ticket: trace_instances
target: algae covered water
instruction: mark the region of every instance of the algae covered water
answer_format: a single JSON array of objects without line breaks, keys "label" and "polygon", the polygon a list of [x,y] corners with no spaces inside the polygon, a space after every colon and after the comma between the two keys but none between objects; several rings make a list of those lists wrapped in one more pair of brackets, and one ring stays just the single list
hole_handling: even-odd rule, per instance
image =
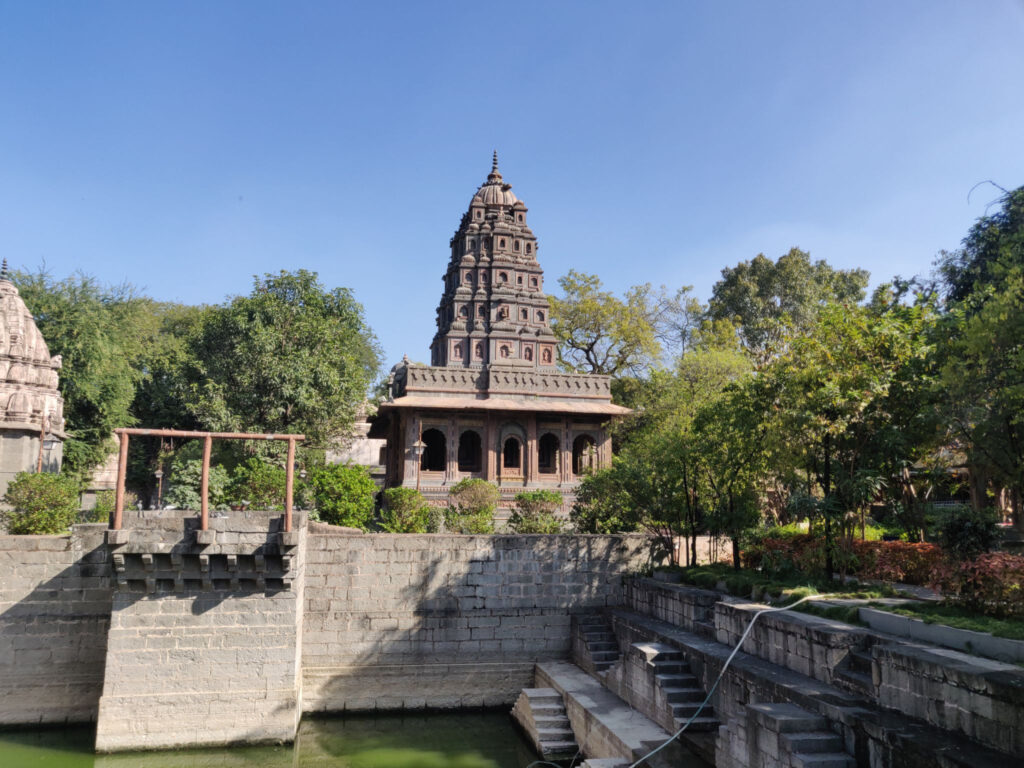
[{"label": "algae covered water", "polygon": [[303,720],[294,745],[92,755],[93,728],[0,732],[0,765],[4,768],[308,768],[513,768],[524,768],[538,758],[506,713],[470,713],[368,716]]}]

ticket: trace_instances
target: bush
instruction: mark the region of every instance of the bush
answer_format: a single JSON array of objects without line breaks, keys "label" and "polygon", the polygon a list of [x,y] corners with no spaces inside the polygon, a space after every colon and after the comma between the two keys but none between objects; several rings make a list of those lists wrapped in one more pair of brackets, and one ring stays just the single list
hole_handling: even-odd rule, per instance
[{"label": "bush", "polygon": [[358,465],[334,464],[316,468],[311,474],[310,483],[315,504],[320,520],[331,524],[366,529],[374,511],[374,499],[377,492],[377,488],[366,467]]},{"label": "bush", "polygon": [[992,550],[995,546],[999,537],[997,525],[999,519],[993,510],[984,510],[976,513],[970,506],[961,506],[949,511],[938,523],[938,539],[944,550],[958,561],[973,560],[983,553]]},{"label": "bush", "polygon": [[60,474],[22,472],[17,474],[8,486],[4,501],[13,507],[13,511],[4,513],[8,533],[21,535],[34,534],[57,534],[65,532],[77,519],[79,508],[79,484],[73,480]]},{"label": "bush", "polygon": [[603,469],[584,476],[576,490],[576,500],[570,512],[570,520],[576,532],[586,534],[605,534],[636,531],[637,527],[636,521],[630,519],[624,514],[624,510],[629,509],[632,503],[618,481],[616,473],[610,469]]},{"label": "bush", "polygon": [[[201,446],[198,441],[187,445],[176,453],[171,463],[168,488],[162,499],[166,506],[179,509],[197,511],[201,509],[201,491],[202,459],[192,457]],[[210,465],[208,481],[208,502],[212,509],[223,509],[227,507],[226,492],[231,478],[226,469],[219,465]]]},{"label": "bush", "polygon": [[508,526],[512,532],[520,534],[556,534],[562,532],[562,522],[554,515],[555,511],[562,503],[562,495],[548,489],[518,493],[514,499],[516,508],[508,520]]},{"label": "bush", "polygon": [[[116,490],[103,490],[96,494],[95,506],[86,517],[86,522],[101,523],[108,522],[115,509]],[[124,498],[124,510],[137,507],[139,499],[134,492],[126,490]]]},{"label": "bush", "polygon": [[286,486],[286,469],[274,466],[259,458],[253,457],[235,468],[226,495],[228,504],[246,506],[251,509],[271,511],[284,509]]},{"label": "bush", "polygon": [[402,487],[396,487],[384,490],[384,508],[382,512],[380,525],[383,530],[393,533],[425,533],[429,531],[431,520],[430,509],[421,493],[415,489]]},{"label": "bush", "polygon": [[498,488],[493,484],[478,478],[465,478],[452,487],[449,493],[449,503],[444,518],[446,527],[450,532],[468,534],[489,534],[494,532],[493,516],[500,498]]},{"label": "bush", "polygon": [[942,562],[944,555],[942,549],[937,544],[924,543],[872,541],[864,542],[858,540],[853,542],[853,548],[859,563],[856,574],[860,578],[920,585],[927,584],[931,579],[932,570]]},{"label": "bush", "polygon": [[995,617],[1024,617],[1024,556],[998,552],[984,553],[973,560],[956,563],[947,561],[933,569],[931,585],[942,593],[946,602],[955,605],[961,605],[971,610]]}]

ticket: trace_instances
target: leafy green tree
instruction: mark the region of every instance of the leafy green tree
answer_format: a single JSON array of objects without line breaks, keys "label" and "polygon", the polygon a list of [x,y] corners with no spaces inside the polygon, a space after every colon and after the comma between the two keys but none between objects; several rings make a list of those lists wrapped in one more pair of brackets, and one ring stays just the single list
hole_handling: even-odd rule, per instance
[{"label": "leafy green tree", "polygon": [[376,340],[364,320],[363,311],[347,289],[326,290],[313,272],[302,270],[255,278],[252,294],[203,312],[199,326],[189,339],[191,358],[185,375],[190,389],[185,405],[198,423],[213,431],[304,433],[308,444],[323,450],[330,439],[347,432],[379,368],[379,352]]},{"label": "leafy green tree", "polygon": [[562,523],[554,514],[562,503],[562,495],[552,490],[538,490],[523,492],[516,495],[514,500],[515,508],[508,520],[508,526],[511,531],[518,534],[553,534],[562,532]]},{"label": "leafy green tree", "polygon": [[[201,498],[202,462],[201,456],[202,444],[198,441],[193,441],[181,447],[175,454],[170,464],[170,472],[163,501],[166,506],[186,510],[201,510]],[[208,482],[208,502],[211,509],[227,509],[229,501],[227,492],[230,482],[230,474],[224,466],[214,463],[209,467]]]},{"label": "leafy green tree", "polygon": [[576,533],[589,534],[606,534],[636,531],[637,521],[631,510],[631,501],[619,484],[618,475],[613,468],[606,468],[584,476],[576,490],[576,499],[570,513],[570,520]]},{"label": "leafy green tree", "polygon": [[403,487],[394,487],[384,490],[384,507],[381,513],[381,529],[391,533],[428,533],[430,526],[430,508],[422,494],[415,489]]},{"label": "leafy green tree", "polygon": [[829,303],[855,303],[863,300],[869,276],[865,270],[836,270],[821,259],[812,263],[808,253],[794,248],[774,262],[761,254],[732,268],[722,269],[722,279],[715,284],[708,307],[709,315],[714,319],[734,321],[745,347],[762,363],[779,353],[787,337],[811,329],[820,309]]},{"label": "leafy green tree", "polygon": [[451,532],[465,534],[489,534],[494,532],[493,518],[500,496],[498,488],[493,484],[479,478],[465,478],[452,486],[449,492],[449,502],[445,512],[445,526]]},{"label": "leafy green tree", "polygon": [[76,521],[79,509],[79,483],[74,479],[63,474],[21,472],[10,482],[3,500],[12,507],[12,511],[0,513],[4,518],[8,532],[15,535],[34,534],[62,534]]},{"label": "leafy green tree", "polygon": [[59,354],[64,358],[58,386],[64,399],[64,413],[69,438],[64,443],[64,472],[82,477],[102,461],[113,447],[111,438],[114,428],[128,426],[136,422],[131,410],[137,386],[142,377],[140,362],[157,332],[153,301],[139,296],[131,286],[103,287],[93,278],[80,273],[59,281],[43,269],[32,274],[18,273],[13,278],[52,354]]},{"label": "leafy green tree", "polygon": [[646,285],[630,288],[623,301],[604,289],[598,276],[570,270],[567,275],[558,280],[563,297],[549,296],[552,330],[559,342],[559,360],[566,370],[611,375],[638,374],[659,357],[661,351],[656,336],[651,287]]},{"label": "leafy green tree", "polygon": [[320,520],[330,524],[362,529],[366,529],[373,514],[377,488],[367,468],[359,465],[334,464],[317,467],[310,474],[309,483]]}]

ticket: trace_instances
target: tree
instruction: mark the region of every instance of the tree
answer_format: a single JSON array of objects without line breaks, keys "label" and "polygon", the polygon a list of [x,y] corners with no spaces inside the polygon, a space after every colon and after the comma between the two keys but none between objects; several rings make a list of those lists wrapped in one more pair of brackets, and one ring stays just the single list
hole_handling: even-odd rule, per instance
[{"label": "tree", "polygon": [[559,360],[567,370],[608,375],[638,374],[660,355],[653,319],[651,288],[648,284],[628,289],[624,300],[617,299],[612,293],[602,290],[602,283],[597,276],[571,270],[558,281],[563,293],[562,297],[549,296],[552,330],[559,342]]},{"label": "tree", "polygon": [[385,531],[392,533],[425,533],[429,531],[430,523],[430,508],[422,494],[415,489],[403,487],[394,487],[384,490],[384,508],[381,514],[381,528]]},{"label": "tree", "polygon": [[103,287],[92,278],[81,273],[58,281],[43,269],[33,274],[17,273],[14,278],[21,294],[52,354],[64,357],[59,382],[69,434],[64,446],[64,469],[71,474],[83,477],[105,458],[111,447],[111,437],[114,428],[132,425],[135,421],[131,408],[142,373],[140,363],[158,330],[153,301],[138,296],[132,286]]},{"label": "tree", "polygon": [[189,390],[186,408],[201,426],[214,431],[277,432],[300,432],[306,435],[308,445],[324,449],[330,439],[349,431],[358,406],[362,403],[379,368],[379,352],[376,340],[363,317],[363,310],[347,289],[326,290],[311,271],[301,270],[256,278],[251,295],[205,311],[190,341],[191,357],[185,374]]},{"label": "tree", "polygon": [[856,303],[863,300],[869,276],[865,270],[836,270],[821,259],[812,263],[808,253],[794,248],[774,262],[761,254],[732,268],[722,269],[722,278],[713,288],[708,310],[711,318],[731,320],[737,325],[744,346],[762,363],[781,351],[780,346],[787,337],[810,329],[820,309],[828,303]]}]

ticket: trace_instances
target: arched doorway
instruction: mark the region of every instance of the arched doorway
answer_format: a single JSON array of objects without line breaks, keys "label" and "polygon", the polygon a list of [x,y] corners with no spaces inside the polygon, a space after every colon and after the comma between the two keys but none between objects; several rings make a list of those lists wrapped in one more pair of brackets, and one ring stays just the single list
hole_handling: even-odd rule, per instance
[{"label": "arched doorway", "polygon": [[466,430],[460,434],[458,450],[458,471],[463,472],[481,472],[482,447],[480,435],[476,431]]},{"label": "arched doorway", "polygon": [[573,443],[572,466],[573,474],[579,475],[596,469],[596,442],[592,436],[584,434],[577,437]]},{"label": "arched doorway", "polygon": [[445,471],[446,457],[446,438],[440,430],[431,428],[423,432],[421,438],[425,446],[421,459],[420,467],[422,471],[434,471],[441,472]]},{"label": "arched doorway", "polygon": [[518,474],[521,469],[522,464],[521,455],[521,442],[515,437],[509,437],[504,441],[502,455],[503,456],[502,465],[503,469],[515,470],[509,474]]},{"label": "arched doorway", "polygon": [[560,444],[557,436],[551,433],[546,433],[540,438],[538,446],[538,472],[541,474],[556,474],[558,470],[558,457]]}]

